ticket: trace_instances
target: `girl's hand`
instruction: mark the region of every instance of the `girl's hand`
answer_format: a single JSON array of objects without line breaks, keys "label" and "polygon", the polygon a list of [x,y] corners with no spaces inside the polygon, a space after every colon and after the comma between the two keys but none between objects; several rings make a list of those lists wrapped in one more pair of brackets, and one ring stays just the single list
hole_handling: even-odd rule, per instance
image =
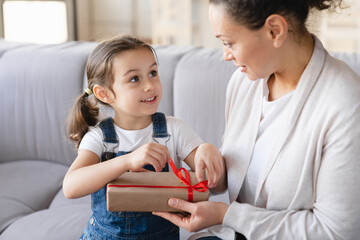
[{"label": "girl's hand", "polygon": [[176,225],[185,229],[190,232],[195,232],[214,225],[222,224],[223,219],[228,208],[228,205],[222,202],[216,202],[206,201],[195,203],[191,203],[180,199],[172,198],[169,201],[169,206],[173,207],[182,211],[188,212],[190,214],[177,213],[153,212],[153,214],[164,218],[170,221]]},{"label": "girl's hand", "polygon": [[167,148],[167,147],[164,146],[160,144],[151,142],[142,146],[136,150],[131,153],[126,155],[126,159],[128,163],[128,167],[130,171],[143,171],[143,169],[142,169],[145,165],[149,164],[153,166],[157,172],[161,171],[163,169],[170,158],[170,154]]},{"label": "girl's hand", "polygon": [[197,149],[194,159],[196,176],[199,181],[203,181],[205,178],[204,173],[204,169],[207,169],[208,187],[211,188],[216,187],[220,179],[225,176],[225,167],[224,160],[219,151],[217,147],[209,143],[205,143],[200,145]]}]

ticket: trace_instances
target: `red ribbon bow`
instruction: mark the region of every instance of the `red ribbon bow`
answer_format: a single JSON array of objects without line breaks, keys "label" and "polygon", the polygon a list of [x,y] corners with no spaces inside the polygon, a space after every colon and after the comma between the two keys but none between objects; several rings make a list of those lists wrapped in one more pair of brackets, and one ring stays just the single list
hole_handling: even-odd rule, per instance
[{"label": "red ribbon bow", "polygon": [[[172,169],[175,174],[181,181],[183,183],[188,186],[188,201],[191,202],[193,201],[193,190],[200,192],[204,192],[207,191],[208,187],[207,188],[208,181],[206,180],[198,183],[192,186],[190,176],[187,170],[184,168],[177,169],[171,158],[169,163]],[[182,171],[184,173],[185,177],[182,175]]]}]

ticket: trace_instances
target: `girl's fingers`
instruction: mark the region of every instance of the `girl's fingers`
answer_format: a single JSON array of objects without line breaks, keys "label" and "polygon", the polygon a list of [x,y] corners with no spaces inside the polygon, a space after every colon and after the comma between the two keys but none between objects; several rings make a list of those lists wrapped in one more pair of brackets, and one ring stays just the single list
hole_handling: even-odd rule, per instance
[{"label": "girl's fingers", "polygon": [[167,147],[160,144],[159,144],[154,143],[150,146],[152,151],[150,152],[153,154],[152,156],[160,161],[165,165],[165,164],[170,158],[170,154]]},{"label": "girl's fingers", "polygon": [[131,162],[134,162],[132,169],[134,171],[139,171],[138,168],[140,168],[147,164],[149,164],[153,166],[157,172],[162,170],[163,169],[170,158],[170,154],[166,146],[161,145],[157,143],[149,143],[134,151],[131,156]]},{"label": "girl's fingers", "polygon": [[150,157],[147,162],[154,167],[156,172],[160,172],[163,168],[162,164],[160,164],[160,163],[157,159]]},{"label": "girl's fingers", "polygon": [[154,159],[152,160],[157,162],[158,162],[158,163],[161,168],[160,170],[164,167],[165,167],[166,162],[166,158],[163,158],[165,157],[161,154],[157,152],[150,152],[152,153],[148,153],[150,154],[150,158]]}]

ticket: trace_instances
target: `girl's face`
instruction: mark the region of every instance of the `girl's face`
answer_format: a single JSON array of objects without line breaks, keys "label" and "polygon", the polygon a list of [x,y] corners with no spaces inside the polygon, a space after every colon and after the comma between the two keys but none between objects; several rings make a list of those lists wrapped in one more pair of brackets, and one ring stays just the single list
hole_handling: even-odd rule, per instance
[{"label": "girl's face", "polygon": [[223,44],[223,54],[225,61],[229,61],[233,60],[235,65],[240,68],[242,72],[246,73],[249,79],[254,80],[261,78],[265,78],[269,76],[274,72],[273,60],[274,53],[272,41],[269,41],[269,37],[264,28],[257,30],[250,30],[244,26],[236,23],[230,18],[223,7],[219,5],[210,4],[209,11],[209,19],[215,36],[221,40]]},{"label": "girl's face", "polygon": [[158,67],[152,51],[144,47],[139,49],[125,51],[118,54],[114,57],[112,65],[114,79],[113,90],[115,94],[113,97],[113,101],[110,105],[115,109],[115,118],[137,118],[148,117],[156,112],[162,96],[162,86],[158,74]]}]

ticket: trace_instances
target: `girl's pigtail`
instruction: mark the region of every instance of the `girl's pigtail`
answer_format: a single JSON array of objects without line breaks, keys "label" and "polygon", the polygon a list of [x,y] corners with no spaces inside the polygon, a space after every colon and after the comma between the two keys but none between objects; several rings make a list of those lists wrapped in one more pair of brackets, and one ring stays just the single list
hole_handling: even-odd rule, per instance
[{"label": "girl's pigtail", "polygon": [[96,103],[88,94],[89,93],[84,92],[83,94],[78,97],[68,117],[67,124],[67,130],[68,136],[71,140],[75,142],[77,149],[83,137],[89,129],[89,126],[95,126],[98,121],[99,109]]}]

